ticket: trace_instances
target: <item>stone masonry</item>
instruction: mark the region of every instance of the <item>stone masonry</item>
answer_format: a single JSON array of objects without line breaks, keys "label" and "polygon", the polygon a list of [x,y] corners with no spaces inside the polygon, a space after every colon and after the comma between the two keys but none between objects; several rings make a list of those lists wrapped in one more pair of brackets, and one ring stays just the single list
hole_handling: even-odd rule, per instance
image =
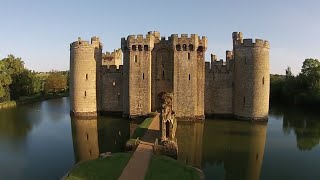
[{"label": "stone masonry", "polygon": [[[91,44],[80,39],[70,45],[70,81],[71,111],[77,115],[83,115],[94,114],[94,112],[119,113],[126,117],[144,116],[160,110],[159,94],[170,93],[174,94],[173,110],[177,119],[202,119],[206,116],[225,116],[251,120],[264,120],[268,117],[270,80],[269,75],[269,42],[258,39],[244,39],[241,32],[232,33],[233,41],[233,50],[226,52],[226,61],[218,61],[216,55],[211,55],[211,62],[205,62],[205,54],[207,47],[207,38],[203,36],[182,34],[179,36],[173,33],[169,38],[161,37],[159,32],[151,31],[146,36],[140,35],[132,35],[121,39],[121,48],[111,53],[102,53],[102,45],[97,37],[92,37]],[[121,61],[123,57],[123,66]]]}]

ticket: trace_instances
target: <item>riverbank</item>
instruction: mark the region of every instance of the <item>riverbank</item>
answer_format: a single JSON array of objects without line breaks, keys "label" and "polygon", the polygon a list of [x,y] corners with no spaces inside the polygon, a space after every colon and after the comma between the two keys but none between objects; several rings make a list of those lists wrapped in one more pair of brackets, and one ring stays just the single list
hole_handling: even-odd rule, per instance
[{"label": "riverbank", "polygon": [[14,101],[6,101],[8,102],[4,102],[0,103],[0,109],[4,109],[14,107],[16,106],[16,102]]},{"label": "riverbank", "polygon": [[47,94],[43,95],[39,94],[32,96],[21,97],[19,100],[13,101],[9,101],[0,103],[0,109],[3,109],[15,107],[18,105],[27,104],[42,101],[46,100],[59,98],[64,97],[70,96],[68,92],[62,92],[64,93]]}]

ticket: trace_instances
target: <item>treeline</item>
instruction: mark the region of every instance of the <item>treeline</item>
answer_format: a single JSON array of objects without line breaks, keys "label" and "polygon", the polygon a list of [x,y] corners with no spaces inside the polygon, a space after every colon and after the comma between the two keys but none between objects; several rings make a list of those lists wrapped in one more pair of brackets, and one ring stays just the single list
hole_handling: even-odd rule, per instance
[{"label": "treeline", "polygon": [[319,106],[320,104],[320,63],[318,59],[309,58],[304,61],[301,71],[298,75],[294,76],[291,71],[290,66],[286,70],[286,75],[270,75],[270,97],[271,103],[281,103],[298,105]]},{"label": "treeline", "polygon": [[53,71],[45,73],[37,72],[29,70],[24,66],[24,62],[19,58],[12,55],[8,55],[8,57],[0,60],[0,103],[12,100],[20,100],[27,97],[38,96],[43,96],[47,94],[58,93],[64,92],[68,91],[68,81],[69,71]]}]

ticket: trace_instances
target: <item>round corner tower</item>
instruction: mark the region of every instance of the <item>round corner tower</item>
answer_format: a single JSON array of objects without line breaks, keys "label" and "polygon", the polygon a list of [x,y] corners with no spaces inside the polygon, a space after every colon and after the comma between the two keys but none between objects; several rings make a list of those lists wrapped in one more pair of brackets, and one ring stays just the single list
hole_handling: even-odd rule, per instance
[{"label": "round corner tower", "polygon": [[87,41],[82,41],[80,38],[76,41],[70,44],[70,110],[74,115],[79,116],[97,116],[97,109],[96,73],[96,61],[98,56],[98,49],[102,49],[102,45],[99,41],[99,39],[95,37],[91,39],[91,44]]},{"label": "round corner tower", "polygon": [[233,47],[235,63],[234,70],[235,70],[234,81],[234,114],[237,118],[241,119],[260,120],[267,120],[269,109],[269,101],[270,81],[269,58],[269,42],[264,40],[256,39],[254,43],[252,39],[243,39],[243,36],[241,32],[235,32],[232,34],[233,38]]}]

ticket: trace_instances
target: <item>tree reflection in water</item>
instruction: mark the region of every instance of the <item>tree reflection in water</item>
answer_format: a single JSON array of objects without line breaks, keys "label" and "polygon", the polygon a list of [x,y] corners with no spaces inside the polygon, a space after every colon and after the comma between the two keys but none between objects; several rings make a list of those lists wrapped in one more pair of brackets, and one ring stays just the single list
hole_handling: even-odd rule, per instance
[{"label": "tree reflection in water", "polygon": [[279,116],[283,118],[283,132],[288,135],[293,131],[296,136],[297,146],[299,150],[306,151],[311,150],[317,146],[320,142],[320,119],[319,112],[313,109],[293,107],[287,108],[284,106],[272,106],[269,114]]}]

